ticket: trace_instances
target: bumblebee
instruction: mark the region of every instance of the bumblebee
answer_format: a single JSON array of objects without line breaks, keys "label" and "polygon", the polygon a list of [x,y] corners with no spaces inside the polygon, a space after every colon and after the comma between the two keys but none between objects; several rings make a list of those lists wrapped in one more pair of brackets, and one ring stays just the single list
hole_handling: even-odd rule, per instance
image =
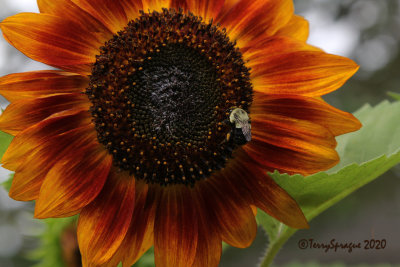
[{"label": "bumblebee", "polygon": [[251,141],[251,124],[250,119],[247,112],[244,110],[240,108],[235,108],[230,112],[229,117],[229,121],[233,130],[229,134],[228,132],[227,139],[228,141],[232,140],[235,143],[239,145],[243,145],[250,141]]}]

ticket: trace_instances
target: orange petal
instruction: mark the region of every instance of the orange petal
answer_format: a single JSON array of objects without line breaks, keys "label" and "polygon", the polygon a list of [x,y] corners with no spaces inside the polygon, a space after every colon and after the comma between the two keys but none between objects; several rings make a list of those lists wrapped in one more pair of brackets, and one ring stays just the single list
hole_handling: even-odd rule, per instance
[{"label": "orange petal", "polygon": [[255,64],[250,63],[249,65],[252,69],[251,76],[255,91],[271,94],[291,94],[311,96],[320,96],[326,94],[335,90],[344,84],[358,69],[358,65],[348,58],[332,55],[317,51],[300,51],[288,53],[273,55],[272,56],[266,55],[262,58],[260,58],[259,63]]},{"label": "orange petal", "polygon": [[76,145],[69,147],[63,151],[61,157],[50,170],[47,174],[41,188],[38,200],[36,201],[35,214],[35,218],[61,217],[75,210],[81,209],[94,200],[101,190],[106,180],[112,164],[112,156],[96,141],[96,132],[91,125],[82,131],[81,136]]},{"label": "orange petal", "polygon": [[339,158],[337,153],[334,148],[336,147],[336,141],[332,133],[322,126],[308,121],[294,119],[276,115],[267,114],[252,117],[252,141],[242,147],[249,155],[254,160],[270,171],[276,169],[282,172],[308,174],[313,173],[331,168],[339,162]]},{"label": "orange petal", "polygon": [[128,21],[133,20],[139,16],[140,15],[139,11],[141,10],[145,10],[143,7],[143,2],[147,1],[145,0],[125,0],[121,2],[122,5],[126,14]]},{"label": "orange petal", "polygon": [[[26,201],[32,200],[38,198],[40,188],[45,177],[48,172],[61,157],[64,150],[78,143],[78,145],[82,134],[82,129],[74,129],[73,129],[60,135],[49,135],[42,137],[29,136],[16,140],[19,144],[22,139],[21,149],[19,146],[18,149],[20,155],[17,154],[17,160],[9,161],[16,166],[11,188],[9,193],[12,198],[17,200]],[[74,120],[79,116],[76,115],[72,116],[67,116],[55,123],[63,122],[68,125],[74,127],[70,120]],[[48,129],[48,125],[42,124],[42,126]],[[27,143],[22,143],[24,139]]]},{"label": "orange petal", "polygon": [[[253,241],[256,235],[257,229],[257,225],[249,202],[231,185],[228,177],[236,174],[225,170],[216,175],[218,176],[210,178],[211,181],[200,185],[200,195],[202,195],[206,206],[210,211],[214,219],[210,224],[217,224],[222,240],[231,245],[236,247],[243,248],[248,247]],[[226,178],[222,176],[227,176]]]},{"label": "orange petal", "polygon": [[266,57],[288,54],[289,53],[303,51],[322,51],[318,48],[305,43],[286,36],[271,36],[261,41],[256,45],[248,46],[241,49],[244,58],[247,62],[247,67],[253,68],[263,64],[267,60]]},{"label": "orange petal", "polygon": [[154,244],[154,222],[156,203],[158,203],[159,195],[156,190],[152,190],[147,184],[142,181],[136,181],[136,194],[135,207],[130,226],[124,240],[114,256],[117,259],[122,259],[124,267],[130,267]]},{"label": "orange petal", "polygon": [[156,266],[171,267],[184,267],[191,266],[195,258],[198,236],[198,222],[191,196],[190,189],[185,186],[172,186],[169,188],[162,188],[162,195],[156,212],[156,216],[154,228],[155,262]]},{"label": "orange petal", "polygon": [[185,2],[187,0],[142,0],[143,4],[143,9],[145,12],[149,10],[151,11],[149,12],[156,11],[161,11],[163,7],[164,8],[177,7],[176,5],[170,5],[175,2],[175,4],[179,3],[178,6],[182,6]]},{"label": "orange petal", "polygon": [[37,0],[38,7],[41,13],[46,13],[55,15],[72,21],[78,24],[89,31],[94,32],[98,32],[104,34],[105,41],[111,38],[113,34],[98,20],[75,4],[70,0],[60,0],[56,1],[48,0]]},{"label": "orange petal", "polygon": [[86,96],[77,93],[75,94],[62,94],[43,97],[36,98],[22,99],[14,102],[9,105],[0,117],[0,129],[3,131],[15,136],[20,132],[29,127],[45,119],[53,114],[70,109],[81,109],[85,106],[89,111],[89,102]]},{"label": "orange petal", "polygon": [[238,175],[244,178],[239,181],[243,187],[247,189],[247,194],[249,194],[253,200],[253,204],[255,205],[273,217],[287,225],[293,228],[301,229],[302,228],[309,228],[308,223],[296,201],[270,177],[261,169],[255,165],[252,161],[245,153],[239,152],[236,156],[234,164],[234,168]]},{"label": "orange petal", "polygon": [[12,141],[4,155],[1,161],[4,167],[11,170],[15,170],[24,160],[24,158],[36,149],[39,145],[44,144],[52,137],[83,126],[89,125],[91,121],[90,113],[85,109],[69,110],[55,114],[44,120],[26,129],[17,135]]},{"label": "orange petal", "polygon": [[[196,206],[199,219],[198,225],[199,229],[198,242],[197,246],[195,259],[192,267],[216,267],[219,265],[220,259],[222,252],[222,241],[217,229],[216,225],[211,223],[212,218],[208,211],[208,207],[204,205],[203,198],[197,198],[196,201],[197,206]],[[202,196],[205,198],[208,196]]]},{"label": "orange petal", "polygon": [[[231,40],[236,40],[239,47],[245,47],[247,43],[259,38],[274,35],[282,26],[287,24],[293,15],[294,10],[293,1],[289,0],[274,1],[258,0],[248,1],[250,0],[240,0],[234,5],[229,4],[223,8],[216,20],[220,24],[227,29],[227,32]],[[230,6],[232,8],[226,8]]]},{"label": "orange petal", "polygon": [[[251,187],[253,190],[256,186],[258,188],[252,191],[254,200],[254,204],[268,214],[292,228],[300,229],[309,228],[308,222],[299,206],[295,200],[283,189],[274,182],[268,175],[260,176],[256,181],[258,183]],[[262,180],[259,178],[265,178]]]},{"label": "orange petal", "polygon": [[276,35],[288,36],[290,37],[304,42],[307,41],[309,34],[309,24],[307,20],[300,16],[296,15],[294,15],[288,23],[283,27],[279,30],[277,31]]},{"label": "orange petal", "polygon": [[[124,1],[120,0],[70,0],[76,5],[90,14],[99,21],[112,33],[116,33],[126,27],[129,20],[135,18],[129,18],[126,13],[124,7]],[[129,0],[125,2],[129,4],[133,1]]]},{"label": "orange petal", "polygon": [[192,12],[197,16],[198,16],[202,17],[204,22],[208,23],[210,19],[215,19],[218,15],[224,4],[224,0],[200,0],[202,1],[196,0],[186,0],[187,4],[188,10]]},{"label": "orange petal", "polygon": [[254,99],[252,110],[253,117],[254,116],[265,114],[270,114],[279,115],[292,118],[306,120],[324,126],[335,136],[358,130],[361,126],[360,122],[351,114],[340,110],[333,107],[322,100],[309,97],[290,95],[268,95],[260,93],[256,93]]},{"label": "orange petal", "polygon": [[134,209],[135,203],[135,179],[127,173],[111,171],[106,183],[97,198],[82,210],[79,218],[77,234],[80,250],[85,262],[98,265],[106,263],[114,254],[122,242],[128,230]]},{"label": "orange petal", "polygon": [[75,74],[62,71],[52,70],[48,70],[44,71],[36,71],[12,74],[7,75],[0,78],[0,94],[4,96],[8,101],[13,102],[17,100],[35,97],[41,97],[54,94],[67,93],[80,93],[88,86],[89,78]]},{"label": "orange petal", "polygon": [[85,65],[85,72],[82,74],[90,74],[91,70],[91,64],[95,62],[95,55],[99,53],[99,48],[102,44],[97,35],[88,31],[72,21],[62,19],[62,18],[47,14],[23,13],[6,18],[0,25],[0,26],[7,41],[27,56],[33,59],[58,68],[62,65],[65,70],[82,73],[81,68]]}]

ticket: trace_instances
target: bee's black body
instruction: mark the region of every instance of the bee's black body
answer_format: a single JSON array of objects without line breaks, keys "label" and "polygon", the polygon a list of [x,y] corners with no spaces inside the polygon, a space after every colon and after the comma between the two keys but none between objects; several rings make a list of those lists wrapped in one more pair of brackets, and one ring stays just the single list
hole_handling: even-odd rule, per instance
[{"label": "bee's black body", "polygon": [[247,143],[247,141],[244,134],[242,130],[242,128],[236,128],[234,124],[232,127],[231,136],[233,142],[238,145],[243,145]]}]

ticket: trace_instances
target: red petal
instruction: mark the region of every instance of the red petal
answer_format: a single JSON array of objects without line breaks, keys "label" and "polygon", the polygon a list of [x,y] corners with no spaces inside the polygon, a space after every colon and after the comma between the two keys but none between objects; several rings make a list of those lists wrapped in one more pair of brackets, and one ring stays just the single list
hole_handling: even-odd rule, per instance
[{"label": "red petal", "polygon": [[326,128],[308,121],[300,120],[269,114],[270,115],[255,116],[252,120],[252,141],[242,147],[251,157],[265,168],[271,171],[276,169],[281,172],[309,174],[328,169],[338,163],[339,158],[334,148],[336,147],[336,141],[333,135]]},{"label": "red petal", "polygon": [[255,72],[256,71],[264,66],[261,65],[268,61],[269,57],[273,56],[284,55],[290,53],[304,51],[322,51],[318,48],[292,38],[284,36],[272,36],[267,38],[266,38],[255,45],[248,46],[241,49],[244,59],[248,61],[247,66],[251,68],[256,68]]},{"label": "red petal", "polygon": [[186,0],[187,4],[188,10],[192,12],[197,16],[198,16],[202,17],[204,22],[208,23],[211,18],[215,20],[223,6],[225,1],[223,0],[200,0],[202,1],[194,0]]},{"label": "red petal", "polygon": [[59,0],[55,1],[51,0],[37,0],[38,6],[41,13],[46,13],[58,16],[59,17],[70,20],[78,24],[83,28],[91,32],[97,32],[102,33],[105,41],[106,41],[112,37],[113,33],[108,30],[101,22],[85,11],[75,4],[70,0]]},{"label": "red petal", "polygon": [[199,194],[203,197],[206,207],[210,210],[213,221],[209,224],[214,224],[218,225],[219,230],[222,240],[235,247],[244,248],[249,246],[253,241],[256,235],[257,230],[257,226],[249,201],[235,189],[235,186],[230,184],[229,177],[236,174],[228,171],[224,169],[215,177],[210,178],[208,182],[204,183],[199,186]]},{"label": "red petal", "polygon": [[256,64],[248,63],[252,69],[251,76],[255,90],[267,94],[291,94],[311,96],[320,96],[326,94],[335,90],[344,84],[358,69],[358,65],[348,58],[332,55],[317,51],[300,51],[296,52],[272,55],[273,56],[266,55],[259,60]]},{"label": "red petal", "polygon": [[12,141],[1,161],[3,166],[11,170],[15,170],[24,159],[28,155],[36,149],[39,145],[44,144],[53,136],[84,126],[89,125],[91,121],[90,113],[86,110],[69,110],[58,113],[28,128],[17,135]]},{"label": "red petal", "polygon": [[[84,10],[95,18],[99,21],[112,33],[116,33],[126,27],[129,20],[135,18],[129,18],[126,13],[124,7],[124,1],[120,0],[70,0],[80,8]],[[129,4],[133,2],[129,1],[129,0],[125,2]]]},{"label": "red petal", "polygon": [[198,225],[199,229],[198,242],[197,246],[195,259],[192,267],[216,267],[219,265],[220,259],[222,252],[222,241],[220,236],[218,232],[218,228],[215,224],[211,223],[213,218],[209,215],[208,208],[204,203],[203,198],[207,198],[207,196],[202,196],[204,197],[195,197],[196,206],[199,219]]},{"label": "red petal", "polygon": [[290,95],[268,95],[260,93],[256,93],[254,98],[254,102],[252,108],[252,112],[253,116],[268,114],[279,115],[291,118],[306,120],[324,126],[335,136],[358,130],[361,126],[360,122],[351,114],[337,109],[328,104],[322,100],[309,97]]},{"label": "red petal", "polygon": [[0,78],[0,92],[5,98],[11,102],[18,100],[29,98],[34,98],[63,93],[81,93],[88,85],[88,78],[79,75],[57,70],[47,70],[45,71],[37,71],[22,73],[10,74]]},{"label": "red petal", "polygon": [[35,218],[61,217],[75,210],[81,209],[94,200],[101,190],[107,178],[112,162],[112,157],[97,141],[96,134],[92,124],[81,132],[81,136],[76,145],[68,147],[63,151],[61,156],[47,174],[41,188],[39,197],[36,203],[35,214]]},{"label": "red petal", "polygon": [[156,266],[171,267],[185,267],[190,266],[193,262],[195,257],[198,237],[198,222],[191,194],[186,186],[172,186],[169,188],[162,188],[162,196],[156,212],[156,216],[154,228],[155,256],[155,262]]},{"label": "red petal", "polygon": [[[7,41],[27,56],[33,59],[58,68],[62,66],[64,69],[85,74],[90,74],[91,70],[91,64],[95,62],[95,55],[99,53],[99,47],[103,44],[97,35],[88,31],[72,21],[62,19],[62,18],[47,14],[21,13],[5,19],[0,26]],[[81,71],[83,65],[86,71]]]},{"label": "red petal", "polygon": [[222,10],[216,20],[219,23],[226,28],[231,40],[236,40],[240,48],[245,46],[250,42],[263,37],[273,35],[284,25],[286,25],[293,15],[294,10],[293,1],[289,0],[274,1],[256,0],[251,1],[247,0],[241,0],[234,4],[228,3]]},{"label": "red petal", "polygon": [[29,127],[39,122],[56,113],[71,109],[81,109],[86,106],[89,111],[89,102],[85,95],[79,94],[61,94],[52,96],[18,100],[10,104],[2,114],[0,117],[0,129],[15,136],[20,132]]},{"label": "red petal", "polygon": [[[143,4],[143,9],[145,12],[149,10],[151,11],[149,12],[156,11],[161,11],[163,7],[169,9],[167,8],[173,7],[182,6],[183,4],[186,0],[142,0]],[[179,5],[173,5],[174,2],[175,4],[179,3]]]},{"label": "red petal", "polygon": [[[75,145],[81,136],[83,130],[75,128],[82,124],[81,120],[78,120],[80,114],[73,114],[71,115],[62,117],[58,120],[52,122],[49,120],[36,127],[32,132],[39,132],[35,130],[41,126],[45,129],[49,129],[60,123],[66,124],[65,129],[59,128],[54,134],[58,132],[63,135],[48,135],[41,136],[25,134],[22,136],[18,136],[13,140],[13,144],[17,143],[21,143],[13,153],[7,153],[3,159],[6,167],[15,166],[15,172],[9,195],[16,200],[28,201],[38,198],[40,188],[47,173],[61,157],[64,150],[71,146]],[[67,127],[72,127],[69,132]]]},{"label": "red petal", "polygon": [[113,258],[119,259],[123,261],[123,266],[130,267],[154,244],[154,227],[155,209],[159,199],[158,190],[152,190],[152,186],[149,187],[148,185],[141,181],[136,181],[136,194],[135,207],[130,226],[123,242]]},{"label": "red petal", "polygon": [[271,178],[267,174],[254,164],[250,158],[242,152],[238,152],[236,155],[234,165],[233,167],[237,173],[237,177],[242,177],[237,182],[248,191],[244,194],[248,194],[253,200],[253,204],[255,205],[273,217],[287,225],[294,228],[308,228],[308,223],[296,201]]},{"label": "red petal", "polygon": [[111,171],[106,183],[97,198],[82,210],[79,218],[78,229],[77,233],[80,250],[85,262],[92,264],[102,264],[108,261],[113,255],[121,244],[128,230],[134,209],[135,203],[135,178],[126,173]]}]

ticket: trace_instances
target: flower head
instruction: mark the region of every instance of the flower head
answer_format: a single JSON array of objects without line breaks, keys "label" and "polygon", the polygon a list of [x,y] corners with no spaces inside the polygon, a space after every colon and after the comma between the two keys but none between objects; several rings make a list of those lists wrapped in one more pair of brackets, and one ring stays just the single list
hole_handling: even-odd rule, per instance
[{"label": "flower head", "polygon": [[351,114],[335,109],[323,101],[320,96],[338,89],[359,67],[349,59],[328,54],[305,43],[308,35],[308,23],[302,18],[293,14],[292,0],[236,0],[232,1],[190,0],[37,0],[41,14],[23,13],[7,18],[0,25],[6,40],[30,58],[60,69],[13,74],[0,78],[0,91],[11,103],[0,118],[0,129],[15,136],[2,161],[5,167],[16,172],[9,196],[22,201],[36,200],[35,217],[40,218],[69,216],[80,213],[78,228],[78,239],[84,266],[116,266],[121,260],[126,267],[136,262],[145,251],[154,245],[156,266],[218,266],[222,240],[236,247],[248,247],[256,234],[255,207],[259,208],[291,227],[304,228],[309,225],[296,202],[267,175],[267,171],[309,174],[330,168],[339,161],[335,148],[335,136],[357,130],[361,125]]}]

